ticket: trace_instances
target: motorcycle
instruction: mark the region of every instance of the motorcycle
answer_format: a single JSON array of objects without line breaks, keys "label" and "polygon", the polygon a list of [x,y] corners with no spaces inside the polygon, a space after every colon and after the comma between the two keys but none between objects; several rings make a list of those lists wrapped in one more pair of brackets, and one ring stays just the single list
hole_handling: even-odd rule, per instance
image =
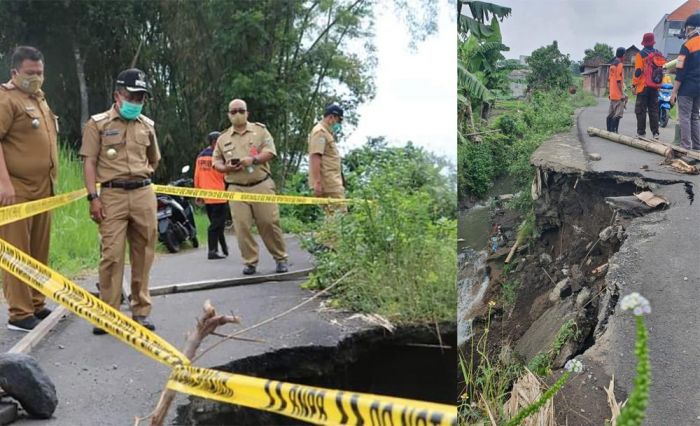
[{"label": "motorcycle", "polygon": [[658,96],[659,108],[659,125],[664,128],[668,125],[670,111],[672,107],[670,102],[673,86],[673,85],[669,83],[665,83],[660,87]]},{"label": "motorcycle", "polygon": [[[187,197],[159,194],[157,197],[157,214],[159,239],[165,246],[170,253],[175,253],[179,251],[182,243],[189,240],[194,248],[199,248],[193,208]],[[192,179],[184,176],[190,170],[190,166],[184,166],[181,171],[182,177],[170,182],[169,186],[187,187],[191,187],[193,183]]]}]

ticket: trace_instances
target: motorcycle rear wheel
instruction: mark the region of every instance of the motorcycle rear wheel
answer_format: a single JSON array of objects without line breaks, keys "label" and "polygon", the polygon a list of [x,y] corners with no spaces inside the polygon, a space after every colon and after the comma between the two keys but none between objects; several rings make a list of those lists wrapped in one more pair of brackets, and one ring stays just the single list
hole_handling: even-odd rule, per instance
[{"label": "motorcycle rear wheel", "polygon": [[669,119],[668,114],[668,113],[665,109],[661,109],[660,114],[660,118],[659,123],[661,127],[665,128],[668,124]]},{"label": "motorcycle rear wheel", "polygon": [[175,253],[179,252],[180,248],[180,241],[172,227],[173,226],[169,226],[163,236],[163,240],[162,241],[169,253]]}]

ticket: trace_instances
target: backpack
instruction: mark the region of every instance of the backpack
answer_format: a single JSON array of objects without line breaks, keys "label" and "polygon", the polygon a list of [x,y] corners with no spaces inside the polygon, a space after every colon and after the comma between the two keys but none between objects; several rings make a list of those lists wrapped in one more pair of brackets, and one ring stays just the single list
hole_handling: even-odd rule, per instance
[{"label": "backpack", "polygon": [[644,66],[643,76],[644,86],[654,89],[658,89],[662,86],[664,76],[663,67],[665,65],[666,61],[665,57],[658,51],[654,50],[647,55],[646,56],[642,55]]}]

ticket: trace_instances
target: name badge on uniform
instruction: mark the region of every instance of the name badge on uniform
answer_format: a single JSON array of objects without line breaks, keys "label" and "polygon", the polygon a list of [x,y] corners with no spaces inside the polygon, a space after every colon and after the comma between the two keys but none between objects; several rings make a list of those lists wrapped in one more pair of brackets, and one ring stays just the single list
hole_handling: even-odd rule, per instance
[{"label": "name badge on uniform", "polygon": [[104,136],[112,136],[120,134],[120,130],[116,129],[110,129],[112,130],[107,130],[104,132]]}]

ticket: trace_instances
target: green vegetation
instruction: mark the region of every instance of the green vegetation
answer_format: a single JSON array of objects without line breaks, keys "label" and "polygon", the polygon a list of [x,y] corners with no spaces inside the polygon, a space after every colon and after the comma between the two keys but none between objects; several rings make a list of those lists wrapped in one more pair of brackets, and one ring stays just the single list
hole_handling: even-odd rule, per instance
[{"label": "green vegetation", "polygon": [[[49,260],[50,266],[63,275],[69,277],[75,277],[80,271],[96,268],[100,259],[99,244],[99,236],[96,224],[90,219],[88,204],[85,200],[79,200],[53,211],[52,215],[51,246]],[[56,193],[60,194],[84,188],[82,164],[76,155],[62,144],[59,153],[59,173]]]},{"label": "green vegetation", "polygon": [[602,60],[605,62],[609,62],[615,55],[613,49],[613,47],[605,43],[596,43],[593,48],[589,49],[585,49],[583,61],[597,58]]},{"label": "green vegetation", "polygon": [[522,366],[508,355],[508,350],[504,349],[499,356],[489,355],[487,344],[489,337],[491,325],[491,310],[494,305],[490,303],[487,323],[481,336],[472,336],[469,356],[466,360],[460,356],[460,369],[464,387],[460,394],[458,412],[460,424],[481,424],[489,421],[488,412],[497,415],[497,419],[503,419],[503,407],[509,396],[512,384],[524,371]]},{"label": "green vegetation", "polygon": [[529,103],[518,101],[497,101],[495,111],[497,115],[485,130],[496,130],[495,132],[483,134],[480,142],[476,143],[466,138],[460,138],[458,144],[458,161],[460,185],[460,191],[480,197],[486,193],[494,180],[506,174],[514,176],[521,188],[525,189],[532,179],[534,170],[529,162],[531,156],[540,145],[554,134],[568,130],[573,123],[573,114],[576,108],[593,105],[596,101],[594,96],[585,92],[580,88],[574,96],[562,91],[538,91],[533,94]]},{"label": "green vegetation", "polygon": [[350,273],[332,292],[337,305],[359,312],[378,313],[395,322],[417,322],[454,321],[456,305],[455,277],[457,272],[456,245],[456,194],[453,171],[445,170],[440,159],[422,149],[409,144],[403,147],[390,147],[381,139],[375,139],[347,154],[344,159],[348,197],[372,200],[351,205],[348,213],[321,222],[316,233],[308,237],[305,244],[314,252],[317,262],[317,270],[311,275],[308,286],[314,288],[325,288],[347,273]]},{"label": "green vegetation", "polygon": [[571,65],[571,61],[568,54],[564,55],[559,51],[557,41],[554,41],[551,45],[542,47],[537,49],[528,57],[527,62],[532,71],[527,78],[529,88],[535,90],[566,90],[573,84],[573,77],[570,69]]},{"label": "green vegetation", "polygon": [[532,359],[528,365],[528,368],[534,373],[543,377],[551,374],[551,363],[559,354],[564,345],[570,341],[577,340],[580,336],[580,332],[574,320],[570,319],[562,325],[553,342],[551,347],[548,351],[539,353]]}]

